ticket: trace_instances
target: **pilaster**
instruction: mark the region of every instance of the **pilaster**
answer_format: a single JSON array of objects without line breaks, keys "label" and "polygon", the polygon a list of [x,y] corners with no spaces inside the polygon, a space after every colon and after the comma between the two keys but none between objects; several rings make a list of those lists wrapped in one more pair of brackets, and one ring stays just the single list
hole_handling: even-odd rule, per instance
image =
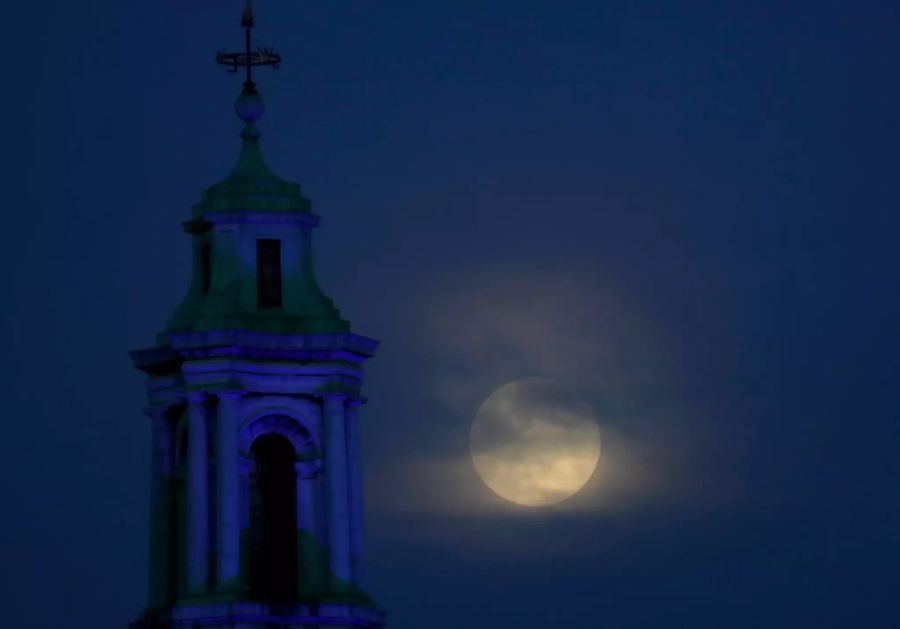
[{"label": "pilaster", "polygon": [[349,536],[349,508],[346,435],[345,394],[329,394],[324,397],[325,463],[326,494],[328,529],[329,565],[333,580],[332,589],[343,590],[351,582],[352,576]]},{"label": "pilaster", "polygon": [[359,589],[364,589],[365,577],[363,507],[359,427],[359,408],[362,402],[357,398],[349,398],[346,405],[346,432],[348,467],[349,505],[349,528],[352,582]]},{"label": "pilaster", "polygon": [[217,394],[218,402],[216,427],[217,431],[217,487],[218,493],[217,534],[217,583],[220,590],[228,591],[238,587],[240,579],[240,495],[238,460],[238,421],[237,404],[242,394],[238,392],[222,392]]},{"label": "pilaster", "polygon": [[172,587],[171,574],[174,563],[172,549],[173,542],[171,524],[173,515],[171,491],[171,478],[173,463],[173,426],[166,409],[159,407],[144,409],[151,420],[152,432],[152,456],[150,518],[150,536],[148,570],[148,609],[155,609],[165,605],[168,601]]},{"label": "pilaster", "polygon": [[326,576],[323,564],[322,545],[323,533],[321,526],[322,497],[320,489],[320,466],[298,461],[295,468],[297,476],[296,493],[298,541],[299,591],[305,596],[322,594],[326,588]]},{"label": "pilaster", "polygon": [[187,581],[188,591],[192,593],[204,592],[209,584],[208,477],[208,452],[206,418],[206,395],[201,393],[192,393],[187,396],[188,408],[188,432],[187,491],[188,495],[187,506]]}]

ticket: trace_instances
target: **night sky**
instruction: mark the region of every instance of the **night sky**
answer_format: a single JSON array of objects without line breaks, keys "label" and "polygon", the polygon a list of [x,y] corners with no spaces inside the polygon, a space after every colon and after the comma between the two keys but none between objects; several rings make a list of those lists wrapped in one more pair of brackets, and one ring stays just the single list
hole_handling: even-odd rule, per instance
[{"label": "night sky", "polygon": [[[900,10],[893,2],[586,2],[269,0],[256,2],[257,38],[285,55],[281,70],[260,72],[262,149],[275,173],[300,184],[323,219],[315,237],[317,276],[357,332],[383,342],[368,368],[362,428],[369,588],[396,629],[599,627],[898,627],[900,544],[898,205]],[[139,612],[145,599],[150,439],[142,374],[133,369],[127,351],[149,346],[188,287],[190,241],[180,228],[203,189],[223,178],[237,156],[240,125],[231,108],[242,81],[213,64],[216,50],[241,47],[239,0],[97,1],[15,3],[3,9],[3,305],[0,559],[3,626],[41,629],[121,627]],[[602,463],[582,493],[556,506],[530,509],[505,502],[480,483],[469,459],[469,429],[479,405],[497,386],[526,375],[555,378],[589,401],[600,419]]]}]

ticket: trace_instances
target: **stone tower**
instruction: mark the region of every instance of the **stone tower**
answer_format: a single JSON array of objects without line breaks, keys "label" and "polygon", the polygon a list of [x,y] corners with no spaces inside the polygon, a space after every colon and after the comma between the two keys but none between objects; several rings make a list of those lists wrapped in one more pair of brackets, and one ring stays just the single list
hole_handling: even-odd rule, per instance
[{"label": "stone tower", "polygon": [[253,19],[248,6],[241,25],[246,29],[246,51],[219,54],[219,63],[246,69],[247,77],[234,109],[244,124],[237,163],[223,180],[207,189],[183,226],[192,243],[193,269],[189,290],[152,348],[131,352],[135,366],[146,374],[153,457],[151,504],[149,593],[146,609],[131,627],[292,627],[317,628],[382,627],[384,618],[364,590],[363,526],[358,419],[364,363],[372,355],[378,342],[356,334],[315,281],[310,234],[320,221],[297,184],[281,180],[267,166],[260,151],[257,123],[264,107],[250,74],[254,66],[277,65],[281,58],[271,50],[249,47]]}]

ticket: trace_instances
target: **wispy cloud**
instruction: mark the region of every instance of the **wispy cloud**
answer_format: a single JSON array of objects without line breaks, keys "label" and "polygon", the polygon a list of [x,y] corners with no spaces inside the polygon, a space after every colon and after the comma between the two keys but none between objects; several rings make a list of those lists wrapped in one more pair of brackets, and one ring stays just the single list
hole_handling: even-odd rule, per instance
[{"label": "wispy cloud", "polygon": [[[419,337],[441,366],[431,386],[458,429],[467,435],[480,405],[496,388],[518,378],[538,376],[551,379],[576,392],[588,402],[600,428],[602,452],[596,471],[579,494],[552,507],[561,511],[612,510],[627,508],[662,492],[679,477],[668,469],[672,451],[680,445],[659,437],[672,433],[654,424],[678,417],[677,378],[670,368],[672,353],[651,322],[599,275],[575,271],[519,268],[467,273],[431,281],[432,290],[421,306]],[[376,483],[394,490],[380,492],[373,502],[378,508],[475,516],[516,508],[487,490],[477,475],[468,449],[439,455],[424,454],[420,461],[397,461],[403,470],[383,470],[383,475],[403,480],[405,488],[398,492],[395,483]]]}]

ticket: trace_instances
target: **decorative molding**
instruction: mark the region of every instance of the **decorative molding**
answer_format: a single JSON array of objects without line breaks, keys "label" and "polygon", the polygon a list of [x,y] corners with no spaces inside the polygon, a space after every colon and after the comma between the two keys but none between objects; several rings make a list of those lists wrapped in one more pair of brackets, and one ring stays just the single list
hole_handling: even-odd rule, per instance
[{"label": "decorative molding", "polygon": [[324,468],[323,462],[321,458],[307,461],[299,461],[295,463],[295,470],[298,478],[308,479],[315,478]]},{"label": "decorative molding", "polygon": [[208,398],[208,394],[204,391],[190,391],[185,394],[185,399],[189,405],[202,404],[206,402]]},{"label": "decorative molding", "polygon": [[240,450],[250,453],[253,441],[262,435],[272,433],[279,434],[290,440],[298,457],[309,452],[311,446],[316,461],[322,457],[317,428],[296,404],[286,404],[291,400],[282,400],[280,404],[267,404],[244,414],[239,424],[239,436]]},{"label": "decorative molding", "polygon": [[233,208],[229,210],[208,211],[203,214],[202,221],[215,225],[236,224],[272,224],[299,225],[308,229],[316,227],[322,219],[318,215],[308,212],[297,212],[248,210],[241,208]]}]

